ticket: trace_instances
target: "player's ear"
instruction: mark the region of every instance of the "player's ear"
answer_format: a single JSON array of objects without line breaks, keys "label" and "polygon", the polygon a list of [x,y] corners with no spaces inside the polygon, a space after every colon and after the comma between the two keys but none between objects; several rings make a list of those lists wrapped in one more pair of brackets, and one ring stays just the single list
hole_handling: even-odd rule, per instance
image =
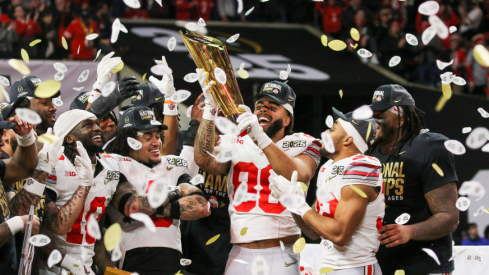
[{"label": "player's ear", "polygon": [[402,127],[404,122],[404,118],[402,115],[399,119],[399,127]]},{"label": "player's ear", "polygon": [[75,142],[76,141],[71,134],[67,134],[69,135],[66,135],[65,139],[66,143],[71,144]]},{"label": "player's ear", "polygon": [[353,137],[348,135],[346,136],[345,137],[344,142],[344,146],[350,146],[348,145],[353,144]]},{"label": "player's ear", "polygon": [[291,121],[291,117],[289,116],[288,116],[284,119],[283,124],[284,127],[290,126],[289,125]]}]

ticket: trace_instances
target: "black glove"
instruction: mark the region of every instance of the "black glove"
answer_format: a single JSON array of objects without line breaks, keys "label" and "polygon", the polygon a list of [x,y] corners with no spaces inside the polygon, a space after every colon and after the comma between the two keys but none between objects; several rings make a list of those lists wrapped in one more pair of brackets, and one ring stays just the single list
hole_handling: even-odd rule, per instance
[{"label": "black glove", "polygon": [[127,76],[129,77],[125,77],[118,81],[118,90],[122,98],[126,99],[138,94],[137,91],[140,83],[137,81],[135,76]]}]

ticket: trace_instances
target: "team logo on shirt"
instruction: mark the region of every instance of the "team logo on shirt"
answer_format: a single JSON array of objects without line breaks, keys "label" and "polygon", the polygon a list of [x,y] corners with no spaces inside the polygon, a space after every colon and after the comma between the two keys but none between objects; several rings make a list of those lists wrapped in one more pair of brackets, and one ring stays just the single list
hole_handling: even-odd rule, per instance
[{"label": "team logo on shirt", "polygon": [[336,176],[339,175],[343,175],[345,168],[344,166],[333,166],[331,174]]},{"label": "team logo on shirt", "polygon": [[306,141],[304,140],[297,140],[295,141],[284,141],[282,147],[283,148],[287,148],[302,147],[306,147]]},{"label": "team logo on shirt", "polygon": [[185,167],[187,167],[187,161],[183,159],[179,158],[167,158],[168,163],[171,165]]},{"label": "team logo on shirt", "polygon": [[65,176],[75,177],[76,176],[76,172],[72,171],[65,171]]},{"label": "team logo on shirt", "polygon": [[209,199],[209,204],[210,202],[211,207],[216,208],[218,207],[218,202],[215,196],[211,196]]},{"label": "team logo on shirt", "polygon": [[119,180],[120,178],[120,172],[118,171],[112,171],[108,170],[107,173],[107,175],[104,181],[104,183],[105,185],[109,183],[110,181],[115,180]]}]

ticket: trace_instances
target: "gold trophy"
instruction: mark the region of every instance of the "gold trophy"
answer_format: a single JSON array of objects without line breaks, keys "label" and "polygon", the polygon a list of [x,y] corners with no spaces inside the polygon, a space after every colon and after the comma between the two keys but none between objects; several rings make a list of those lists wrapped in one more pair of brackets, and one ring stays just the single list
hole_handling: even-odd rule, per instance
[{"label": "gold trophy", "polygon": [[[211,79],[215,82],[210,91],[225,116],[235,122],[238,115],[245,111],[237,106],[244,103],[237,83],[237,82],[231,62],[225,44],[218,39],[208,36],[203,35],[187,30],[184,34],[181,30],[179,33],[182,39],[198,68],[202,69],[208,73],[207,84]],[[215,74],[216,71],[219,71],[219,68],[223,70],[227,79],[223,85],[223,77]],[[217,81],[219,77],[221,81]]]}]

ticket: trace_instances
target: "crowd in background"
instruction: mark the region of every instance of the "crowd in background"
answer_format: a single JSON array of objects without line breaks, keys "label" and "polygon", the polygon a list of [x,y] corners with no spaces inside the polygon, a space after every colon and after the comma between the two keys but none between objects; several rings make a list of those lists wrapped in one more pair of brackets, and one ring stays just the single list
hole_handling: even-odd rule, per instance
[{"label": "crowd in background", "polygon": [[[197,20],[201,17],[205,20],[257,22],[303,23],[315,25],[325,33],[353,45],[358,42],[358,48],[347,47],[352,54],[361,47],[373,53],[372,58],[361,60],[381,65],[411,81],[439,87],[441,70],[437,68],[436,59],[447,63],[453,59],[453,64],[445,69],[466,80],[467,85],[457,88],[463,92],[486,96],[489,69],[480,67],[474,59],[471,50],[476,43],[485,45],[489,32],[489,0],[439,0],[440,8],[438,15],[448,27],[454,26],[458,29],[443,40],[436,36],[425,46],[421,41],[421,36],[424,30],[429,27],[428,17],[418,13],[418,6],[425,1],[417,0],[403,1],[393,0],[326,0],[319,2],[308,0],[273,0],[267,1],[243,0],[243,12],[237,14],[238,0],[161,0],[161,7],[158,2],[153,0],[140,0],[142,8],[134,9],[127,7],[122,0],[0,0],[0,58],[20,58],[20,49],[25,48],[31,58],[71,59],[86,60],[93,59],[98,48],[107,53],[114,50],[121,56],[129,49],[121,45],[114,46],[110,41],[112,22],[115,18],[147,18],[189,20]],[[415,35],[419,42],[416,47],[407,43],[405,36],[408,33]],[[351,28],[358,29],[361,36],[359,41],[354,41],[350,35]],[[389,61],[394,56],[401,56],[401,62],[393,67],[389,67]],[[65,50],[62,46],[62,35],[69,40],[71,50]],[[92,33],[99,33],[99,38],[95,41],[85,40],[85,36]],[[26,46],[35,39],[42,39],[40,43],[34,47]],[[248,16],[244,15],[252,6],[254,10]]]}]

